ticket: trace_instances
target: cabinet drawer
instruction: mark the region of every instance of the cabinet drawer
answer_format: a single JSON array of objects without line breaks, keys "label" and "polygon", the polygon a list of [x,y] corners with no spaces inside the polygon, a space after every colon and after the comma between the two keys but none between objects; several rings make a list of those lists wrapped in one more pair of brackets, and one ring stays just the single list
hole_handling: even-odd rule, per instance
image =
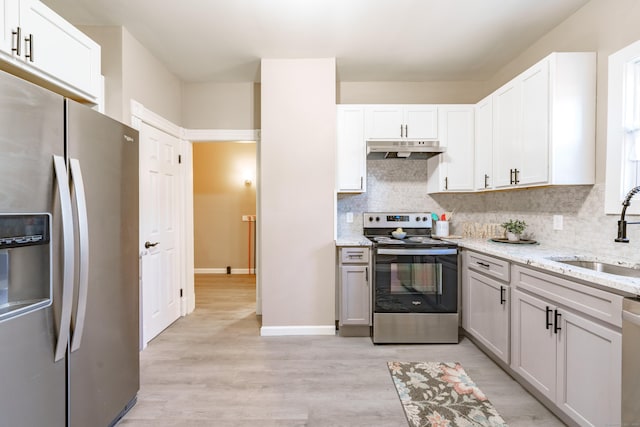
[{"label": "cabinet drawer", "polygon": [[510,264],[508,261],[475,252],[467,252],[467,264],[469,268],[486,274],[499,280],[507,282],[510,280]]},{"label": "cabinet drawer", "polygon": [[341,261],[343,264],[358,263],[369,263],[369,248],[363,247],[343,247],[341,250]]},{"label": "cabinet drawer", "polygon": [[566,307],[621,328],[622,320],[622,305],[623,297],[615,294],[552,275],[516,265],[512,267],[513,286],[544,298],[555,304]]}]

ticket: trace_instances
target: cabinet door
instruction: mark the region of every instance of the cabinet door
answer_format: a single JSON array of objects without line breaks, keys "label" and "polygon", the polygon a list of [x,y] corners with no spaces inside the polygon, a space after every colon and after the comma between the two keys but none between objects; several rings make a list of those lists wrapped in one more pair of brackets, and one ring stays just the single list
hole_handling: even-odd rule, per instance
[{"label": "cabinet door", "polygon": [[556,393],[556,346],[557,340],[553,325],[547,326],[547,321],[553,322],[553,307],[541,300],[513,288],[512,293],[512,334],[511,367],[548,398],[555,401]]},{"label": "cabinet door", "polygon": [[13,56],[12,49],[21,42],[13,32],[16,31],[19,25],[19,12],[18,1],[14,0],[0,0],[0,29],[2,32],[0,36],[0,52],[4,53],[8,56]]},{"label": "cabinet door", "polygon": [[474,152],[475,156],[475,163],[474,168],[475,172],[474,185],[476,190],[488,189],[492,187],[493,175],[492,167],[493,163],[492,157],[493,155],[493,109],[492,97],[490,96],[477,103],[475,114],[475,148]]},{"label": "cabinet door", "polygon": [[467,274],[468,282],[469,311],[468,316],[468,331],[504,362],[509,363],[509,348],[510,344],[509,335],[509,286],[470,270]]},{"label": "cabinet door", "polygon": [[339,192],[364,192],[366,181],[366,143],[364,135],[364,107],[360,106],[338,106],[337,129],[337,187]]},{"label": "cabinet door", "polygon": [[368,276],[368,267],[365,265],[356,265],[352,266],[341,266],[341,302],[340,300],[341,313],[340,323],[343,325],[369,325],[370,321],[370,292]]},{"label": "cabinet door", "polygon": [[[78,90],[92,98],[96,98],[99,93],[100,67],[100,47],[83,33],[39,1],[35,0],[20,0],[20,16],[23,38],[31,38],[30,44],[26,42],[22,45],[25,50],[25,60],[30,66],[39,70],[46,76]],[[26,59],[27,54],[32,57]]]},{"label": "cabinet door", "polygon": [[550,106],[549,77],[549,63],[548,59],[540,62],[523,74],[521,82],[521,100],[522,122],[520,136],[520,146],[519,155],[521,159],[518,168],[518,175],[519,185],[536,184],[543,184],[548,182],[549,178],[549,110]]},{"label": "cabinet door", "polygon": [[518,152],[519,138],[519,132],[521,120],[520,105],[520,85],[516,82],[512,82],[497,90],[493,96],[493,104],[494,126],[493,133],[494,137],[493,144],[493,182],[495,188],[507,187],[512,185],[510,170],[519,167],[520,152]]},{"label": "cabinet door", "polygon": [[462,106],[453,106],[441,107],[439,112],[441,141],[447,148],[445,152],[440,155],[441,169],[441,175],[444,174],[444,191],[472,191],[474,186],[473,158],[474,126],[474,106],[464,105]]},{"label": "cabinet door", "polygon": [[387,138],[398,139],[404,136],[404,131],[403,110],[402,106],[396,105],[373,105],[366,107],[366,138],[375,139],[382,139]]},{"label": "cabinet door", "polygon": [[404,107],[404,118],[403,123],[405,126],[405,132],[404,137],[414,139],[434,139],[438,138],[438,108],[434,105],[417,105],[413,106],[409,105]]},{"label": "cabinet door", "polygon": [[558,389],[557,404],[580,425],[613,426],[621,424],[621,333],[602,326],[581,316],[562,310],[561,315],[561,330],[558,336]]}]

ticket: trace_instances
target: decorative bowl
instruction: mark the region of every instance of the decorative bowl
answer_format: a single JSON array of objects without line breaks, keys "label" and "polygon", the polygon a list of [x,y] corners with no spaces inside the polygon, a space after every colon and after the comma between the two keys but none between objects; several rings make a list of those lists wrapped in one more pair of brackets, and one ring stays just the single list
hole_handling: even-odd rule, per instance
[{"label": "decorative bowl", "polygon": [[404,232],[392,231],[392,237],[396,238],[397,239],[404,239],[406,236],[406,232]]}]

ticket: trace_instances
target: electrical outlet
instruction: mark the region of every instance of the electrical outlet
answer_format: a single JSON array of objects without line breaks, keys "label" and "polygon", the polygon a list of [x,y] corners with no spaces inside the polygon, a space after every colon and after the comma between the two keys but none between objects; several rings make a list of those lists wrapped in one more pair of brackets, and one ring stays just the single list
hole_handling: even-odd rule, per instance
[{"label": "electrical outlet", "polygon": [[353,212],[347,212],[346,215],[346,222],[349,223],[353,223]]},{"label": "electrical outlet", "polygon": [[553,230],[562,230],[563,228],[563,216],[561,215],[554,215],[553,218]]}]

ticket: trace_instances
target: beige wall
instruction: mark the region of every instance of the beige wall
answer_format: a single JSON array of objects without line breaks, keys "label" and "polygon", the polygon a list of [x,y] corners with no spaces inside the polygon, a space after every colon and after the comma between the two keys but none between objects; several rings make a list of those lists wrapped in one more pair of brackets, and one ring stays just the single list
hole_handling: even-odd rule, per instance
[{"label": "beige wall", "polygon": [[83,26],[81,30],[101,45],[102,72],[105,77],[105,113],[110,116],[127,124],[131,124],[131,112],[130,103],[132,99],[141,103],[148,109],[177,125],[181,125],[181,115],[182,101],[180,80],[174,75],[160,62],[123,27]]},{"label": "beige wall", "polygon": [[124,28],[119,26],[83,26],[79,28],[101,46],[101,56],[102,74],[105,80],[105,114],[119,121],[123,121],[123,105],[122,90],[123,82],[122,47],[122,40]]},{"label": "beige wall", "polygon": [[183,83],[182,88],[183,100],[182,117],[183,127],[191,129],[260,129],[260,115],[259,111],[260,99],[260,85],[251,82],[246,83]]},{"label": "beige wall", "polygon": [[335,255],[333,218],[335,213],[334,193],[336,116],[335,111],[335,59],[263,59],[261,71],[262,79],[262,136],[259,148],[260,165],[258,218],[259,222],[259,252],[258,279],[262,289],[263,334],[268,330],[296,332],[286,327],[319,327],[324,331],[334,332],[335,294]]},{"label": "beige wall", "polygon": [[[193,143],[194,213],[194,256],[196,269],[225,269],[227,265],[235,269],[248,269],[250,261],[252,269],[255,265],[253,250],[253,238],[249,239],[249,224],[242,221],[242,215],[256,215],[256,143],[211,142],[213,143]],[[244,181],[248,176],[252,184],[246,185]],[[251,223],[252,233],[256,230]]]},{"label": "beige wall", "polygon": [[484,81],[469,81],[449,82],[443,81],[441,82],[340,82],[338,90],[338,104],[345,104],[391,104],[395,103],[412,104],[428,104],[475,103],[482,98],[482,94],[486,91]]}]

